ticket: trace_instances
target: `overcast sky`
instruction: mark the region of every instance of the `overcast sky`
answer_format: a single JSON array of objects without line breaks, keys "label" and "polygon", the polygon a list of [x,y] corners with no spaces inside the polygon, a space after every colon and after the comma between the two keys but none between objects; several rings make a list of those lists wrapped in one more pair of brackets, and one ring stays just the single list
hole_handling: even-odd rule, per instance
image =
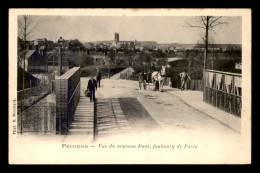
[{"label": "overcast sky", "polygon": [[[198,39],[200,42],[204,33],[203,29],[187,27],[187,23],[193,22],[194,17],[177,17],[173,16],[159,17],[135,17],[137,16],[127,17],[83,16],[33,16],[38,23],[38,28],[30,38],[32,40],[36,38],[46,38],[55,41],[61,36],[65,39],[73,39],[77,38],[82,42],[109,40],[114,40],[114,33],[118,31],[120,40],[132,40],[136,39],[138,41],[156,41],[159,43],[190,43],[192,44],[197,43]],[[242,43],[242,17],[223,17],[223,21],[227,22],[227,24],[215,27],[215,32],[209,33],[214,39],[214,43],[238,44]]]}]

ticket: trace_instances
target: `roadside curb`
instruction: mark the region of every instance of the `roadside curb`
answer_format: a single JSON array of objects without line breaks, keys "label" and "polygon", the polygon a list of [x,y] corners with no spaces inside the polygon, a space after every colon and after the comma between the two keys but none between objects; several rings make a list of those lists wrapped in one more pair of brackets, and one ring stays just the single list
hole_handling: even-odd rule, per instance
[{"label": "roadside curb", "polygon": [[[229,116],[229,120],[227,117],[223,117],[214,115],[211,113],[192,104],[188,102],[184,99],[177,95],[173,93],[166,91],[166,92],[179,98],[180,99],[186,104],[194,108],[195,109],[200,111],[215,119],[223,124],[224,124],[229,127],[238,132],[241,133],[241,120],[239,118],[232,115]],[[240,123],[240,126],[236,124]],[[218,110],[221,111],[223,110]],[[235,120],[235,124],[234,122]]]}]

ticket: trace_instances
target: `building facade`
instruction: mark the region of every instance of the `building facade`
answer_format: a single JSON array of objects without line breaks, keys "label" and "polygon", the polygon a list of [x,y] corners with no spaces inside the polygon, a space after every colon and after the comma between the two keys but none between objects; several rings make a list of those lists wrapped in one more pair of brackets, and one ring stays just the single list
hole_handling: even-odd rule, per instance
[{"label": "building facade", "polygon": [[120,41],[119,38],[119,33],[115,33],[115,39],[112,43],[112,47],[114,47],[124,49],[135,49],[136,45],[137,45],[137,41],[136,40],[134,41]]},{"label": "building facade", "polygon": [[47,70],[47,62],[46,60],[38,51],[34,50],[26,50],[28,51],[24,51],[18,55],[20,60],[19,62],[19,66],[23,68],[26,72],[32,73],[37,72],[46,72]]}]

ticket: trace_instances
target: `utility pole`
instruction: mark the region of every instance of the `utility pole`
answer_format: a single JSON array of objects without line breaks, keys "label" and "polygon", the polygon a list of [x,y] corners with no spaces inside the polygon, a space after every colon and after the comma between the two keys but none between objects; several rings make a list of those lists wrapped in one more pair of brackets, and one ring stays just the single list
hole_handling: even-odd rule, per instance
[{"label": "utility pole", "polygon": [[205,47],[204,62],[204,69],[206,69],[207,65],[206,66],[207,61],[208,51],[208,37],[209,23],[209,16],[206,16],[206,24],[205,28],[206,26],[205,39]]},{"label": "utility pole", "polygon": [[[59,46],[59,50],[60,56],[58,58],[58,66],[59,64],[58,76],[61,76],[62,74],[62,48],[64,40],[63,40],[61,36],[60,39],[58,41]],[[62,122],[61,114],[59,114],[59,133],[61,134],[62,129],[61,125],[62,127],[62,123],[61,120]]]},{"label": "utility pole", "polygon": [[[26,44],[26,34],[27,36],[26,30],[27,20],[27,16],[25,16],[24,19],[25,26],[24,29],[24,52],[23,56],[24,60],[23,65],[23,91],[24,93],[25,85],[25,59],[26,53],[25,55],[26,51],[26,47],[27,49]],[[21,103],[22,103],[21,108],[21,121],[20,119],[21,123],[20,121],[21,125],[21,136],[23,133],[23,126],[22,128],[23,124],[23,119],[22,121],[23,116],[23,112],[24,100],[22,100]],[[23,96],[25,97],[25,93]]]},{"label": "utility pole", "polygon": [[108,77],[110,80],[110,61],[111,59],[109,57],[108,62]]},{"label": "utility pole", "polygon": [[53,72],[54,72],[55,62],[54,61],[55,59],[54,58],[56,55],[56,54],[55,52],[55,56],[53,56]]},{"label": "utility pole", "polygon": [[60,52],[59,61],[59,76],[63,75],[62,74],[62,47],[60,47],[59,51],[60,49],[59,54]]},{"label": "utility pole", "polygon": [[23,57],[24,57],[23,68],[23,91],[25,88],[25,51]]},{"label": "utility pole", "polygon": [[58,39],[59,47],[59,53],[60,55],[58,59],[59,68],[58,72],[58,76],[61,76],[62,74],[62,46],[64,41],[61,36],[59,40]]},{"label": "utility pole", "polygon": [[81,47],[77,46],[77,51],[79,64],[79,67],[81,67],[81,59],[80,50],[79,52],[80,48]]},{"label": "utility pole", "polygon": [[26,31],[27,25],[26,27],[27,23],[27,16],[24,16],[24,25],[25,23],[24,32],[24,51],[25,49],[24,53],[23,58],[24,56],[23,68],[24,66],[23,75],[23,91],[25,88],[25,58],[26,54],[25,56],[26,48],[26,35],[27,35]]}]

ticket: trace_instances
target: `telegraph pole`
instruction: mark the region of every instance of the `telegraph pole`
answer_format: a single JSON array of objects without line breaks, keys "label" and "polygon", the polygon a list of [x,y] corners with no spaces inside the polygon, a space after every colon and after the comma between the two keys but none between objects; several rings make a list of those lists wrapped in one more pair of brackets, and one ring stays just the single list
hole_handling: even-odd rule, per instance
[{"label": "telegraph pole", "polygon": [[[59,52],[60,56],[58,58],[58,66],[59,64],[58,76],[61,76],[62,74],[62,48],[64,40],[63,40],[61,36],[59,40],[58,39],[59,48]],[[61,125],[62,127],[62,123],[61,120],[62,122],[61,114],[59,114],[59,131],[60,135],[62,133],[61,130],[62,132],[62,128]]]},{"label": "telegraph pole", "polygon": [[60,45],[59,52],[60,56],[59,57],[59,76],[63,75],[62,74],[62,48]]},{"label": "telegraph pole", "polygon": [[59,40],[58,39],[59,47],[59,53],[60,55],[58,59],[59,70],[58,71],[58,76],[61,76],[62,74],[62,46],[64,41],[61,36]]},{"label": "telegraph pole", "polygon": [[110,80],[110,61],[111,59],[109,57],[108,62],[108,77]]},{"label": "telegraph pole", "polygon": [[209,16],[207,16],[206,19],[206,26],[205,41],[205,47],[204,62],[204,69],[208,68],[207,67],[207,63],[208,49],[208,36],[209,22]]},{"label": "telegraph pole", "polygon": [[205,47],[204,56],[204,60],[203,75],[203,101],[207,100],[206,99],[206,76],[205,77],[206,72],[205,71],[207,67],[207,63],[208,49],[208,37],[209,21],[210,17],[208,16],[206,16],[206,23],[205,28],[206,26],[205,39]]},{"label": "telegraph pole", "polygon": [[81,47],[77,46],[77,52],[79,64],[79,67],[81,67],[81,61],[80,48]]}]

